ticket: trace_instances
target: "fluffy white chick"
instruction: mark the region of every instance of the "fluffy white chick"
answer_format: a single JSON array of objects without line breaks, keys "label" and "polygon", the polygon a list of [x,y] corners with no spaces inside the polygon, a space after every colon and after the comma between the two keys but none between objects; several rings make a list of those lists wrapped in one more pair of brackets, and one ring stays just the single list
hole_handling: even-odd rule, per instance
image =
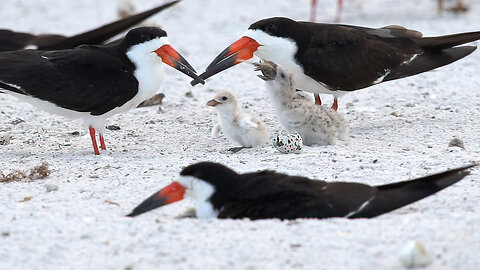
[{"label": "fluffy white chick", "polygon": [[232,93],[228,91],[220,91],[213,99],[208,101],[206,104],[215,108],[217,111],[219,119],[219,123],[214,126],[212,130],[212,137],[218,137],[221,130],[227,138],[241,145],[242,146],[228,149],[233,152],[238,152],[240,149],[260,146],[266,143],[269,137],[268,132],[264,124],[254,117],[247,113],[239,112],[238,109],[238,102],[236,96]]},{"label": "fluffy white chick", "polygon": [[254,64],[257,70],[261,71],[263,75],[258,75],[261,79],[265,80],[271,101],[274,107],[280,123],[289,133],[297,132],[302,138],[304,145],[320,144],[322,145],[331,144],[336,144],[337,139],[345,140],[349,129],[347,122],[335,111],[329,107],[315,105],[309,96],[303,92],[296,90],[295,83],[290,72],[272,62],[266,61]]}]

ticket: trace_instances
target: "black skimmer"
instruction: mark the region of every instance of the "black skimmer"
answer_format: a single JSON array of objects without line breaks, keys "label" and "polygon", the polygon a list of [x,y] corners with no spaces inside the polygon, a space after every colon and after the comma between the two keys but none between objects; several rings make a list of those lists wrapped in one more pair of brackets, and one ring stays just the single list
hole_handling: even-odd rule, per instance
[{"label": "black skimmer", "polygon": [[297,132],[302,138],[303,143],[306,145],[318,144],[323,145],[335,145],[338,139],[345,140],[349,129],[348,124],[338,112],[325,106],[317,106],[311,103],[311,99],[306,93],[296,90],[296,86],[291,74],[288,70],[269,61],[264,61],[254,64],[257,70],[261,71],[263,75],[257,76],[266,81],[266,87],[269,93],[270,100],[275,110],[277,118],[282,126],[290,133]]},{"label": "black skimmer", "polygon": [[68,37],[56,34],[46,34],[36,35],[28,33],[16,32],[5,29],[0,29],[0,51],[8,51],[26,49],[51,50],[70,49],[80,45],[87,44],[96,45],[101,44],[120,33],[141,22],[151,16],[179,2],[181,0],[176,0],[137,14],[116,21],[97,28],[74,36]]},{"label": "black skimmer", "polygon": [[[433,37],[423,37],[420,32],[399,26],[388,26],[376,29],[356,26],[305,22],[298,22],[284,17],[276,17],[258,21],[252,24],[242,38],[235,42],[217,56],[200,76],[203,80],[234,65],[250,59],[255,55],[262,59],[274,62],[288,69],[293,73],[298,89],[309,92],[333,94],[335,98],[333,108],[338,109],[337,97],[344,93],[365,88],[373,85],[422,73],[454,62],[470,54],[475,50],[477,46],[457,46],[462,44],[480,39],[480,31]],[[194,80],[191,84],[199,83]]]},{"label": "black skimmer", "polygon": [[218,113],[219,121],[212,130],[212,136],[215,138],[219,136],[220,131],[222,131],[226,137],[240,144],[241,147],[230,148],[228,151],[237,152],[244,148],[248,148],[260,146],[267,142],[269,134],[264,124],[256,118],[247,113],[238,111],[238,102],[236,96],[232,93],[228,91],[221,91],[215,95],[215,97],[207,102],[206,105],[216,108]]},{"label": "black skimmer", "polygon": [[371,218],[394,210],[429,196],[459,181],[469,174],[468,169],[477,165],[472,165],[412,180],[377,186],[370,186],[362,183],[344,182],[329,182],[314,180],[304,177],[292,176],[271,171],[263,171],[251,173],[240,174],[218,163],[204,162],[185,167],[180,174],[180,178],[151,196],[134,209],[128,216],[135,216],[164,205],[176,202],[188,197],[193,198],[196,203],[196,217],[201,218],[243,218],[258,219],[277,218],[281,219],[341,217],[354,218]]},{"label": "black skimmer", "polygon": [[83,45],[73,49],[52,51],[24,50],[5,52],[0,53],[0,92],[6,92],[50,112],[71,118],[81,118],[89,128],[95,154],[99,154],[95,136],[95,129],[99,132],[101,149],[106,149],[103,137],[106,118],[118,113],[124,112],[135,107],[143,101],[152,97],[158,89],[163,79],[163,63],[168,65],[195,79],[199,79],[191,65],[176,51],[170,45],[165,31],[159,28],[149,27],[140,27],[129,31],[123,39],[109,45]]}]

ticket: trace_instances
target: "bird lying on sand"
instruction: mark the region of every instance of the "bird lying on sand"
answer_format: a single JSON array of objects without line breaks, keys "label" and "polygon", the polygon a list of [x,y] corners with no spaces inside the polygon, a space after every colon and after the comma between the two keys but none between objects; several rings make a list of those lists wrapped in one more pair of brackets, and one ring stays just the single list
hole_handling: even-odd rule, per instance
[{"label": "bird lying on sand", "polygon": [[281,219],[341,217],[352,218],[370,218],[384,214],[429,196],[459,181],[469,174],[468,170],[476,165],[467,166],[443,172],[412,180],[376,186],[370,186],[362,183],[346,182],[328,182],[297,176],[292,176],[271,171],[262,171],[250,173],[239,174],[221,164],[209,162],[201,162],[187,167],[181,171],[179,179],[160,190],[147,199],[134,209],[128,216],[132,217],[156,208],[179,201],[187,197],[192,198],[196,204],[196,218],[241,218],[260,219],[277,218]]}]

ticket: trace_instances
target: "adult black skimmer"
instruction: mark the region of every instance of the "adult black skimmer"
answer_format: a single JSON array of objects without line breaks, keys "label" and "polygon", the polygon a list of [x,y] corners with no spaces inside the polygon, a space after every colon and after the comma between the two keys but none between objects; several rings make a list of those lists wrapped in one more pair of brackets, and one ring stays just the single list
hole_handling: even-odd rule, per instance
[{"label": "adult black skimmer", "polygon": [[257,219],[276,218],[283,219],[344,217],[351,218],[368,218],[375,217],[412,203],[429,196],[459,181],[469,174],[468,169],[477,165],[472,165],[412,180],[377,186],[370,186],[362,183],[344,182],[328,182],[310,179],[305,177],[291,176],[271,171],[263,171],[251,173],[240,174],[218,163],[204,162],[185,167],[180,174],[180,178],[151,196],[134,209],[128,216],[135,216],[164,205],[181,200],[185,197],[192,197],[196,203],[196,216],[200,218],[244,218]]},{"label": "adult black skimmer", "polygon": [[47,111],[71,118],[81,118],[89,128],[95,154],[99,154],[95,136],[95,129],[99,132],[100,145],[102,149],[106,149],[103,137],[106,118],[118,113],[134,108],[143,101],[153,96],[158,89],[163,79],[163,66],[162,62],[178,70],[194,79],[199,79],[191,65],[176,51],[169,44],[166,32],[160,28],[148,27],[141,27],[129,31],[124,39],[109,45],[83,45],[73,49],[53,51],[23,50],[0,53],[0,92],[6,92],[33,104]]},{"label": "adult black skimmer", "polygon": [[[298,22],[284,17],[276,17],[258,21],[252,24],[242,38],[235,42],[217,56],[200,77],[204,79],[251,58],[255,55],[262,59],[274,62],[288,69],[293,73],[297,88],[308,92],[333,94],[335,98],[333,108],[338,109],[337,97],[344,93],[361,89],[387,81],[398,79],[428,71],[448,64],[467,56],[475,50],[477,46],[457,46],[462,44],[480,39],[480,31],[433,37],[423,37],[420,32],[399,26],[388,26],[376,29],[356,26],[305,22]],[[194,80],[191,85],[199,83]]]},{"label": "adult black skimmer", "polygon": [[74,36],[68,37],[56,34],[46,34],[36,35],[28,33],[16,32],[5,29],[0,29],[0,51],[8,51],[24,49],[52,50],[69,49],[85,44],[97,45],[102,43],[153,15],[179,2],[181,0],[176,0],[151,9],[108,24],[97,28]]}]

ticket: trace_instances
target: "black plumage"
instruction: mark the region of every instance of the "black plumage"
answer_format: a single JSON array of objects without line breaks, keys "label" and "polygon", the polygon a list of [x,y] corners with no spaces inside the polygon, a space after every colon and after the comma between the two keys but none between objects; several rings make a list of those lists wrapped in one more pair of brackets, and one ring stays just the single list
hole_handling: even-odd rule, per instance
[{"label": "black plumage", "polygon": [[[206,79],[226,69],[250,59],[255,55],[264,60],[271,61],[290,70],[293,74],[298,89],[315,93],[328,93],[335,96],[333,108],[338,109],[337,98],[342,92],[362,89],[382,82],[394,80],[422,73],[454,62],[470,54],[475,50],[477,46],[458,46],[467,43],[480,39],[480,31],[433,37],[422,37],[422,33],[396,25],[379,28],[371,28],[349,25],[317,23],[297,21],[282,17],[274,17],[254,22],[249,28],[244,37],[233,43],[218,55],[199,77]],[[193,80],[190,84],[195,85],[201,81]]]},{"label": "black plumage", "polygon": [[92,30],[69,37],[56,34],[41,34],[37,35],[29,33],[17,32],[5,29],[0,29],[0,52],[25,49],[29,47],[34,47],[39,50],[53,50],[70,49],[80,45],[86,44],[97,45],[101,44],[120,33],[141,22],[151,16],[179,2],[181,0],[176,0],[148,10],[140,13],[135,14],[130,16],[99,27]]},{"label": "black plumage", "polygon": [[[263,171],[251,173],[239,174],[221,164],[208,162],[203,162],[186,167],[181,173],[181,176],[191,176],[201,181],[205,181],[214,188],[214,192],[208,199],[214,210],[218,211],[218,218],[243,218],[258,219],[277,218],[281,219],[341,217],[354,218],[371,218],[394,210],[429,196],[459,181],[469,174],[468,170],[476,165],[467,166],[412,180],[377,186],[370,186],[362,183],[346,182],[329,182],[314,180],[304,177],[292,176],[271,171]],[[129,216],[134,216],[166,204],[168,196],[158,195],[167,193],[163,190],[153,195],[132,211]],[[190,193],[195,198],[195,190],[191,189]]]},{"label": "black plumage", "polygon": [[[422,37],[422,33],[399,26],[388,26],[381,28],[370,28],[347,25],[314,23],[310,22],[298,22],[287,18],[278,17],[261,20],[251,25],[248,29],[259,29],[275,37],[291,38],[299,47],[295,57],[304,70],[305,74],[332,90],[352,91],[368,87],[379,82],[383,82],[410,76],[437,68],[458,60],[473,52],[477,48],[473,46],[454,47],[459,45],[480,39],[480,31],[435,37]],[[378,79],[384,77],[382,81]]]},{"label": "black plumage", "polygon": [[133,73],[135,67],[125,54],[126,50],[137,43],[129,44],[125,41],[116,45],[97,46],[93,45],[84,45],[73,49],[54,51],[22,50],[0,53],[0,87],[14,92],[30,96],[53,103],[58,106],[63,108],[81,112],[89,112],[93,115],[100,115],[121,106],[136,95],[138,91],[138,82]]}]

